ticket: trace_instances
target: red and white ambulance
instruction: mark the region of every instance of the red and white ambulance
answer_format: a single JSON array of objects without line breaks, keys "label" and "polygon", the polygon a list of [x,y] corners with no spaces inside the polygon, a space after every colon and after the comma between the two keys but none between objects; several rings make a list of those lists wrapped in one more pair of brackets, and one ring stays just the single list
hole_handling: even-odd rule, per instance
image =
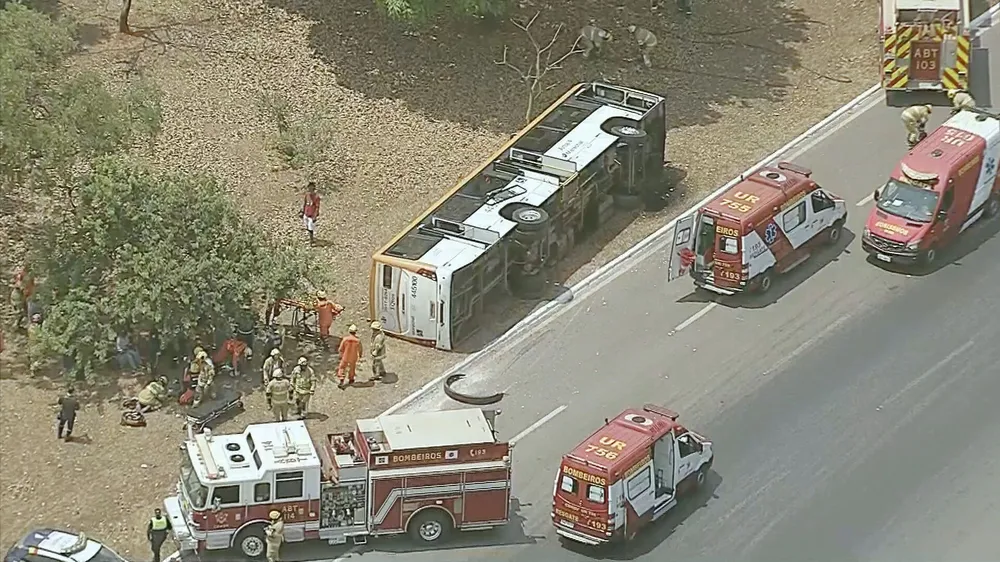
[{"label": "red and white ambulance", "polygon": [[496,440],[494,428],[496,410],[462,409],[445,411],[387,416],[358,420],[352,431],[327,435],[314,443],[303,421],[251,424],[241,434],[213,435],[208,431],[188,437],[184,444],[178,493],[163,502],[181,551],[233,549],[247,558],[257,559],[265,554],[264,530],[270,510],[283,513],[286,542],[324,540],[331,544],[365,544],[367,537],[408,533],[420,542],[433,543],[444,539],[454,530],[479,530],[505,524],[509,518],[511,464],[509,444]]},{"label": "red and white ambulance", "polygon": [[782,162],[772,167],[765,167],[749,175],[694,213],[678,219],[675,227],[668,271],[668,281],[689,273],[698,287],[725,295],[747,291],[768,292],[775,278],[802,264],[822,246],[837,244],[848,214],[844,200],[823,188],[811,177],[812,170],[786,162]]},{"label": "red and white ambulance", "polygon": [[712,445],[706,438],[677,423],[678,413],[655,405],[646,405],[640,409],[628,409],[610,421],[563,457],[555,482],[552,516],[557,534],[566,539],[594,546],[614,541],[632,539],[641,528],[660,517],[676,505],[678,497],[704,483],[714,460]]},{"label": "red and white ambulance", "polygon": [[993,217],[1000,214],[1000,181],[997,168],[1000,161],[1000,114],[974,109],[959,112],[934,131],[907,153],[896,167],[885,185],[876,190],[874,197],[876,204],[869,216],[862,237],[862,248],[871,256],[885,263],[929,265],[936,261],[940,250],[955,241],[959,234],[984,217]]}]

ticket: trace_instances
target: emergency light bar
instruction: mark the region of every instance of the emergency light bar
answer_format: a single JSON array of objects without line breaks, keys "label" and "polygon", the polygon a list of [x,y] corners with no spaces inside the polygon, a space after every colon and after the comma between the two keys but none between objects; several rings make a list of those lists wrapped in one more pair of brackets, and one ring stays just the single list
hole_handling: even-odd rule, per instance
[{"label": "emergency light bar", "polygon": [[938,179],[938,174],[934,173],[919,172],[908,166],[905,162],[900,162],[900,168],[904,175],[916,181],[925,182],[932,182]]}]

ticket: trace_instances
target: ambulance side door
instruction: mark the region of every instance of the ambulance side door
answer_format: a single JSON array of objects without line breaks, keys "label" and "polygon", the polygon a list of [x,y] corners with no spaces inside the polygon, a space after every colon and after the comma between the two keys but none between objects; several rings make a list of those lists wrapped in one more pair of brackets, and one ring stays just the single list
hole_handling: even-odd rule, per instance
[{"label": "ambulance side door", "polygon": [[817,188],[809,194],[809,208],[811,215],[810,220],[814,236],[834,224],[839,218],[836,207],[836,203],[821,189]]},{"label": "ambulance side door", "polygon": [[676,482],[681,482],[696,471],[700,465],[702,446],[700,442],[690,433],[684,433],[677,438],[675,450],[677,455],[676,464],[677,467]]}]

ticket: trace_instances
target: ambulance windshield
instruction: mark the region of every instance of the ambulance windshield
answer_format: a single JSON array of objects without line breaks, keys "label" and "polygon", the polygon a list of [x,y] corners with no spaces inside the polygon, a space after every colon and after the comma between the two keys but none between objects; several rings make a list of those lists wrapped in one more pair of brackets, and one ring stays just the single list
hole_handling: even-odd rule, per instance
[{"label": "ambulance windshield", "polygon": [[892,179],[891,178],[880,191],[877,204],[878,208],[883,211],[908,220],[925,223],[931,222],[937,207],[939,194],[929,189],[919,187]]},{"label": "ambulance windshield", "polygon": [[190,503],[193,508],[200,509],[204,507],[207,497],[207,488],[201,484],[195,469],[193,466],[189,455],[184,451],[182,458],[180,473],[181,473],[181,485],[183,488],[183,494]]}]

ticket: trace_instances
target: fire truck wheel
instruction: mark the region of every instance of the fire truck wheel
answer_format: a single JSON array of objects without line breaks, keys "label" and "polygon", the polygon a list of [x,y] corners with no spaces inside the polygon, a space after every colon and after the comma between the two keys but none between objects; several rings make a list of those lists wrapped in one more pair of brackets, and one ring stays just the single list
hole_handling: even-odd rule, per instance
[{"label": "fire truck wheel", "polygon": [[412,538],[420,542],[429,543],[442,542],[450,533],[452,529],[452,522],[449,516],[440,509],[430,508],[423,511],[415,515],[410,521],[408,527],[408,531]]},{"label": "fire truck wheel", "polygon": [[264,527],[261,525],[247,528],[239,533],[234,544],[236,550],[237,550],[249,559],[256,560],[263,558],[266,550]]},{"label": "fire truck wheel", "polygon": [[841,237],[843,225],[842,221],[837,221],[831,226],[827,232],[826,239],[826,243],[831,246],[838,243]]},{"label": "fire truck wheel", "polygon": [[993,195],[988,201],[984,213],[986,216],[986,218],[994,218],[1000,215],[1000,195]]},{"label": "fire truck wheel", "polygon": [[535,206],[525,205],[514,210],[511,214],[511,220],[517,224],[517,230],[523,233],[542,231],[548,226],[549,220],[549,215],[544,209]]}]

